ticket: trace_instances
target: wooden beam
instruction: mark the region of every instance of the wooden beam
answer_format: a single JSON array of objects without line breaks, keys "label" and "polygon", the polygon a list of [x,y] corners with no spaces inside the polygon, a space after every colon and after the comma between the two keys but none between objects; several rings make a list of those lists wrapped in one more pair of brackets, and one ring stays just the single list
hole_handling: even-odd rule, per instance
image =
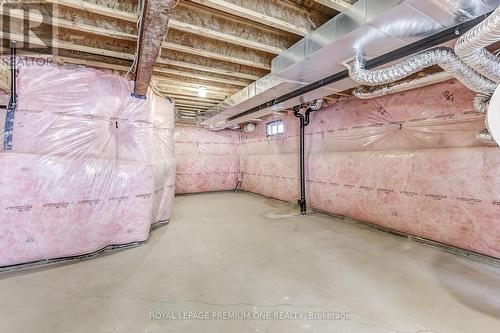
[{"label": "wooden beam", "polygon": [[190,109],[201,110],[207,110],[211,108],[211,106],[195,106],[189,103],[185,103],[181,102],[181,103],[176,102],[176,107],[177,105],[180,109],[182,107]]},{"label": "wooden beam", "polygon": [[216,105],[219,103],[207,103],[194,101],[188,100],[183,100],[174,98],[174,99],[176,102],[176,104],[182,105],[186,105],[198,107],[211,107]]},{"label": "wooden beam", "polygon": [[214,67],[210,67],[197,64],[180,61],[173,60],[165,58],[159,58],[158,63],[184,68],[190,69],[212,73],[217,74],[237,77],[248,80],[255,81],[261,78],[261,76],[243,73],[241,72],[231,71]]},{"label": "wooden beam", "polygon": [[199,87],[205,87],[209,90],[213,91],[217,91],[225,93],[232,94],[240,90],[240,89],[217,87],[219,86],[213,86],[205,84],[193,83],[183,81],[168,77],[156,77],[157,83],[160,86],[166,83],[178,85],[179,86],[195,88],[197,92]]},{"label": "wooden beam", "polygon": [[198,110],[205,110],[209,108],[202,107],[198,107],[183,105],[176,105],[176,107],[182,110],[190,112],[196,112]]},{"label": "wooden beam", "polygon": [[[284,49],[253,41],[229,34],[199,26],[188,23],[186,23],[173,19],[169,19],[169,26],[170,28],[222,41],[274,54],[278,54],[284,51]],[[92,13],[127,21],[132,22],[137,22],[137,14],[110,8],[100,5],[90,3],[85,1],[67,0],[49,0],[49,2],[80,10],[87,11]]]},{"label": "wooden beam", "polygon": [[201,111],[201,109],[187,109],[179,107],[176,109],[178,110],[178,114],[183,118],[185,118],[185,116],[196,118],[198,111]]},{"label": "wooden beam", "polygon": [[[52,26],[59,28],[62,28],[94,34],[101,36],[109,37],[126,40],[133,41],[137,41],[137,36],[133,34],[117,31],[101,28],[100,27],[83,24],[61,19],[55,17],[51,17],[50,21]],[[16,19],[25,20],[26,16],[22,10],[16,9],[12,9],[7,12],[4,11],[3,7],[0,7],[0,15],[7,15]],[[28,21],[38,23],[45,21],[42,15],[35,12],[28,15]]]},{"label": "wooden beam", "polygon": [[249,60],[228,56],[213,52],[204,50],[200,50],[192,47],[176,44],[169,42],[165,42],[161,45],[167,49],[191,54],[203,57],[234,63],[251,67],[258,68],[270,71],[271,67],[270,65]]},{"label": "wooden beam", "polygon": [[155,72],[173,75],[178,76],[187,77],[197,79],[204,81],[209,81],[239,86],[244,87],[249,84],[246,82],[239,81],[210,76],[206,76],[194,73],[183,71],[171,69],[155,68]]},{"label": "wooden beam", "polygon": [[351,4],[345,1],[341,0],[313,0],[316,2],[330,8],[340,12],[342,12],[351,6]]},{"label": "wooden beam", "polygon": [[[177,96],[179,97],[190,98],[200,98],[197,91],[193,91],[185,90],[180,91],[176,90],[172,87],[165,86],[161,86],[161,91],[165,94],[174,98]],[[214,94],[216,95],[207,94],[207,100],[212,100],[215,102],[220,102],[227,98],[228,95],[220,95]],[[160,90],[158,87],[156,89]]]},{"label": "wooden beam", "polygon": [[135,59],[136,67],[134,93],[139,96],[146,96],[147,91],[154,71],[154,67],[161,50],[162,44],[167,32],[168,23],[171,13],[179,0],[143,0],[143,11],[141,19],[141,30],[139,34],[138,47],[137,55]]},{"label": "wooden beam", "polygon": [[242,7],[223,0],[191,0],[192,2],[214,9],[242,18],[250,20],[294,34],[304,36],[311,32],[306,29],[294,25],[288,22]]},{"label": "wooden beam", "polygon": [[[32,37],[28,37],[28,42],[33,45],[48,46],[56,48],[69,50],[111,57],[120,59],[133,60],[135,56],[133,54],[109,50],[86,46],[64,41],[56,40],[51,41],[46,44],[37,38]],[[7,32],[2,32],[2,38],[10,40],[20,42],[26,42],[26,36]]]},{"label": "wooden beam", "polygon": [[222,98],[216,98],[218,99],[212,98],[205,98],[193,95],[191,96],[187,95],[175,94],[168,94],[168,96],[173,98],[176,99],[188,99],[190,100],[204,102],[204,101],[208,102],[219,103],[224,99]]},{"label": "wooden beam", "polygon": [[[179,85],[172,83],[165,82],[161,83],[158,83],[155,85],[156,89],[163,93],[167,95],[171,93],[174,94],[190,96],[198,96],[198,87],[179,87]],[[225,99],[232,95],[231,93],[222,92],[220,91],[216,91],[208,89],[207,92],[207,96],[210,98],[218,98]]]},{"label": "wooden beam", "polygon": [[170,28],[214,39],[242,46],[249,48],[266,52],[273,54],[279,54],[285,50],[285,49],[250,40],[214,30],[175,20],[171,19],[170,22]]},{"label": "wooden beam", "polygon": [[200,111],[205,111],[209,109],[203,108],[198,108],[182,106],[176,106],[176,107],[179,112],[180,113],[185,114],[189,114],[198,115],[196,114]]},{"label": "wooden beam", "polygon": [[176,105],[176,107],[180,110],[186,111],[189,112],[195,112],[199,110],[207,110],[210,108],[204,107],[198,107],[182,105]]},{"label": "wooden beam", "polygon": [[[105,29],[98,27],[82,24],[52,17],[51,22],[53,26],[63,28],[95,34],[100,36],[117,38],[125,40],[136,41],[137,37],[132,34]],[[228,71],[220,69],[177,61],[159,58],[158,62],[166,64],[170,64],[176,66],[210,72],[217,74],[235,76],[254,81],[260,78],[259,76],[248,74]],[[101,55],[100,49],[94,48],[88,48],[84,52],[83,47],[79,47],[78,44],[74,44],[67,42],[59,41],[56,44],[63,48],[75,51],[78,51]],[[116,52],[109,56],[130,60],[133,55],[125,53]],[[8,14],[13,17],[20,19],[24,19],[24,13],[20,10],[11,10]],[[29,20],[35,22],[39,22],[43,19],[40,14],[33,13],[33,14],[29,16]],[[195,55],[202,54],[208,57],[212,56],[204,51],[196,51]],[[180,47],[185,53],[191,53],[192,50],[181,46]],[[7,14],[1,8],[0,9],[0,14]],[[227,62],[227,60],[232,61],[228,57],[222,56]],[[67,2],[73,3],[73,1],[65,0]]]},{"label": "wooden beam", "polygon": [[192,103],[193,106],[213,106],[219,104],[219,102],[213,101],[214,102],[206,101],[199,101],[192,99],[188,97],[183,97],[185,98],[179,97],[171,97],[173,98],[180,103]]},{"label": "wooden beam", "polygon": [[118,10],[89,2],[81,0],[46,0],[46,2],[56,5],[60,5],[80,10],[87,12],[101,15],[118,19],[131,22],[137,22],[138,16],[136,13],[134,13]]}]

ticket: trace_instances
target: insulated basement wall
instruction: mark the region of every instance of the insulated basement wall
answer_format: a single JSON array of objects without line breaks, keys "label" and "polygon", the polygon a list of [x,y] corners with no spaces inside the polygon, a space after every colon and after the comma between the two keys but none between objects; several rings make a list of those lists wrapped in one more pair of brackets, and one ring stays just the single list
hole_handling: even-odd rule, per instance
[{"label": "insulated basement wall", "polygon": [[[475,113],[472,107],[473,94],[456,80],[446,82],[403,93],[365,101],[356,99],[342,101],[311,114],[311,123],[306,129],[306,172],[308,205],[327,212],[343,215],[491,256],[500,257],[500,148],[486,146],[476,141],[474,135],[476,130],[484,128],[484,115]],[[299,197],[298,147],[299,121],[292,115],[284,115],[285,134],[280,138],[266,137],[265,123],[281,117],[271,117],[257,126],[256,132],[242,135],[242,189],[295,203]]]},{"label": "insulated basement wall", "polygon": [[213,131],[197,126],[176,124],[174,137],[175,143],[175,152],[177,164],[176,193],[192,193],[216,191],[229,190],[233,190],[237,187],[240,159],[239,132],[231,130]]},{"label": "insulated basement wall", "polygon": [[[173,151],[174,106],[169,100],[149,94],[146,101],[130,97],[134,84],[114,73],[76,66],[47,66],[22,66],[18,79],[18,107],[12,117],[1,114],[0,160],[0,267],[28,262],[87,254],[112,245],[119,245],[145,241],[148,237],[152,223],[163,222],[170,218],[174,195],[175,175],[175,161]],[[13,131],[3,131],[4,122],[13,122]]]}]

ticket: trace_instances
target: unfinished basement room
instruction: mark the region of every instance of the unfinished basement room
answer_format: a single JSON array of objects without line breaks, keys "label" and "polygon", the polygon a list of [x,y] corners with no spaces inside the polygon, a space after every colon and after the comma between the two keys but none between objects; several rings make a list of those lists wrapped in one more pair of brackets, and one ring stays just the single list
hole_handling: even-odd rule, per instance
[{"label": "unfinished basement room", "polygon": [[500,333],[500,0],[0,0],[2,26],[0,65],[0,333]]}]

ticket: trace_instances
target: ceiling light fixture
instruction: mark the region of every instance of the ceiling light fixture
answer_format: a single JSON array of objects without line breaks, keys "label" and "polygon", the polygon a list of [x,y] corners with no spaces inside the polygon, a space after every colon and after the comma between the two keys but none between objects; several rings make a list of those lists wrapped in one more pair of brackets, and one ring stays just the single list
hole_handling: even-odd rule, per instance
[{"label": "ceiling light fixture", "polygon": [[207,88],[205,87],[199,87],[198,90],[198,96],[204,98],[208,97],[207,96]]}]

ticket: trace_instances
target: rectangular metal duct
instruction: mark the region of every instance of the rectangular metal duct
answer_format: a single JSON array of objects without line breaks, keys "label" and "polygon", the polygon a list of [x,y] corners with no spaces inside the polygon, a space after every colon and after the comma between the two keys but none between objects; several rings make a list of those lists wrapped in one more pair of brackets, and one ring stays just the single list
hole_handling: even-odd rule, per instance
[{"label": "rectangular metal duct", "polygon": [[[235,119],[235,116],[289,92],[345,70],[343,62],[352,58],[357,50],[361,50],[368,60],[405,46],[495,10],[500,4],[500,0],[360,0],[347,10],[335,17],[272,60],[272,73],[253,83],[210,110],[212,117],[201,123],[215,129],[226,128],[280,110],[290,108],[295,105],[333,94],[357,86],[355,82],[347,78],[276,105],[270,105],[266,109]],[[234,120],[227,121],[231,116]]]}]

